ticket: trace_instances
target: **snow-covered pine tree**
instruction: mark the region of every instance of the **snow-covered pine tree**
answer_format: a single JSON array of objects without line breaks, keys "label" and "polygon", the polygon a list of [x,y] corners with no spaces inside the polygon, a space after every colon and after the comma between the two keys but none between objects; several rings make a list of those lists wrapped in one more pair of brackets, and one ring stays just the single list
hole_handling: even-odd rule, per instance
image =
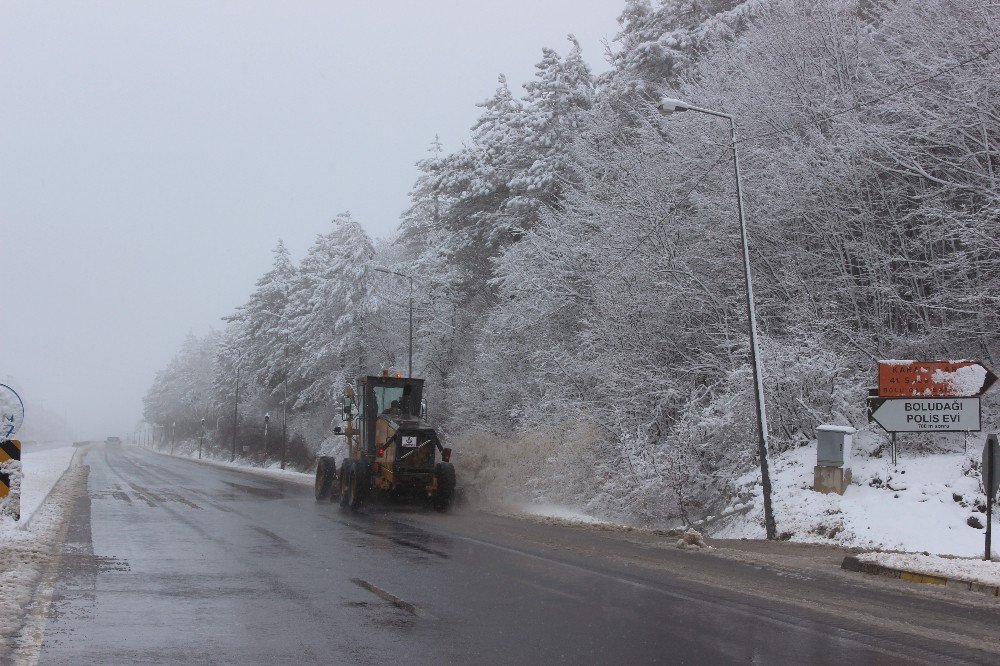
[{"label": "snow-covered pine tree", "polygon": [[359,375],[372,370],[379,361],[372,357],[370,319],[375,306],[371,293],[371,264],[374,253],[373,243],[363,227],[347,211],[333,219],[333,229],[317,237],[300,266],[299,275],[290,305],[292,381],[297,386],[294,404],[296,409],[307,409],[330,405],[342,389]]},{"label": "snow-covered pine tree", "polygon": [[571,50],[564,59],[552,49],[543,49],[543,58],[536,66],[536,78],[524,84],[526,92],[524,102],[526,131],[523,136],[523,151],[527,167],[510,175],[509,186],[512,196],[506,207],[517,221],[518,233],[535,226],[541,207],[557,205],[562,185],[561,180],[566,174],[566,156],[569,146],[579,131],[585,116],[592,106],[594,97],[594,81],[576,38],[570,35]]},{"label": "snow-covered pine tree", "polygon": [[246,378],[273,394],[280,389],[285,375],[284,353],[285,335],[288,325],[285,319],[296,278],[296,269],[283,242],[279,239],[273,251],[274,256],[272,268],[257,280],[255,289],[247,301],[225,320],[239,324],[232,328],[232,332],[239,337],[232,342],[246,355],[247,367],[252,369]]}]

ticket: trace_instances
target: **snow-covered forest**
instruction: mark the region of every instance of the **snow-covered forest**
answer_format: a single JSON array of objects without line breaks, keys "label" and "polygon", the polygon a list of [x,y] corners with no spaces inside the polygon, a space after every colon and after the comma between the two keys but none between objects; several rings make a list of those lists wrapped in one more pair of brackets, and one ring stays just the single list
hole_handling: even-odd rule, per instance
[{"label": "snow-covered forest", "polygon": [[[271,268],[221,331],[188,340],[145,397],[145,420],[182,438],[197,438],[204,417],[213,446],[229,450],[237,369],[240,373],[241,438],[259,438],[264,411],[279,429],[286,386],[294,462],[307,469],[317,448],[329,444],[341,392],[357,376],[389,367],[406,372],[408,282],[375,267],[412,275],[415,304],[414,375],[428,379],[429,416],[453,448],[461,483],[469,493],[496,498],[546,499],[632,522],[703,516],[725,507],[736,491],[734,479],[756,465],[754,402],[729,123],[699,113],[658,114],[655,102],[664,95],[734,115],[737,125],[772,448],[777,453],[809,441],[820,422],[865,426],[864,401],[877,358],[976,358],[996,367],[1000,356],[1000,5],[974,0],[627,0],[607,55],[612,69],[595,78],[574,39],[542,50],[535,77],[519,89],[501,76],[462,148],[448,154],[432,139],[394,236],[375,240],[348,212],[336,216],[298,263],[279,241]],[[996,426],[995,400],[983,404],[985,420]],[[466,128],[442,128],[457,138]]]}]

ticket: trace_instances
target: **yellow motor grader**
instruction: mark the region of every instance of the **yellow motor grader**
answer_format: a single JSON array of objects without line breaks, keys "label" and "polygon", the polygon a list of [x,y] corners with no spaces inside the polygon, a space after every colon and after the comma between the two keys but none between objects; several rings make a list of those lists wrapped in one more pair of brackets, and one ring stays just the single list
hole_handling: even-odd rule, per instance
[{"label": "yellow motor grader", "polygon": [[449,507],[454,497],[456,482],[455,470],[450,461],[451,449],[443,447],[434,429],[425,421],[422,406],[424,380],[393,375],[384,370],[381,376],[365,376],[357,380],[357,389],[348,388],[343,395],[343,428],[337,427],[333,432],[346,436],[349,454],[337,468],[335,457],[321,455],[317,461],[315,496],[317,500],[340,501],[341,506],[357,510],[373,494],[409,500],[426,500],[442,512]]}]

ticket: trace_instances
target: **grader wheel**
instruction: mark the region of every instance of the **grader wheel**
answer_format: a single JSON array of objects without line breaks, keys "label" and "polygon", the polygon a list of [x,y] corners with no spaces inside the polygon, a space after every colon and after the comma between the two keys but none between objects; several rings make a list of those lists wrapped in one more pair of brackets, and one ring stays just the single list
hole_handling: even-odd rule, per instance
[{"label": "grader wheel", "polygon": [[454,466],[449,462],[441,462],[436,465],[435,472],[437,483],[437,490],[432,498],[432,502],[435,509],[439,511],[445,511],[450,507],[454,497],[456,485],[456,476]]},{"label": "grader wheel", "polygon": [[325,456],[320,456],[317,461],[315,485],[315,500],[320,501],[328,498],[336,475],[335,464],[332,458]]}]

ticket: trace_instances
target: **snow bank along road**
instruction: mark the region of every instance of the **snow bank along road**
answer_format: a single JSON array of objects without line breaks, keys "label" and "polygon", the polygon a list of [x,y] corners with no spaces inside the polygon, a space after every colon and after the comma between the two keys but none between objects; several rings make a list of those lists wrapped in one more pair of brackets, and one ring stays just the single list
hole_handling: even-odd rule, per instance
[{"label": "snow bank along road", "polygon": [[27,654],[44,664],[119,663],[727,663],[998,663],[1000,601],[968,595],[928,594],[900,583],[843,573],[833,561],[829,570],[799,570],[624,540],[621,535],[458,510],[448,515],[405,509],[371,508],[355,515],[313,500],[311,487],[162,456],[139,449],[98,445],[86,452],[88,492],[76,496],[58,564],[41,595],[50,600],[9,660]]}]

